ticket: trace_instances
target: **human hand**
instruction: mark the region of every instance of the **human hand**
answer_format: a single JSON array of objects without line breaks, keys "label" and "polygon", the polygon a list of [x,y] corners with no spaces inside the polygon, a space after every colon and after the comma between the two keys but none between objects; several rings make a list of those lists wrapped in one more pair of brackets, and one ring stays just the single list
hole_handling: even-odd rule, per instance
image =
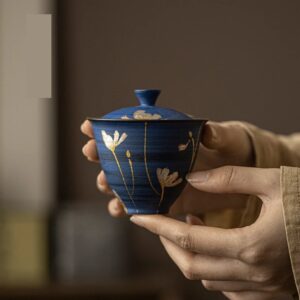
[{"label": "human hand", "polygon": [[189,217],[189,224],[161,215],[133,215],[131,221],[138,225],[147,229],[155,234],[159,235],[162,243],[171,258],[187,278],[193,280],[201,280],[205,288],[212,290],[221,291],[230,299],[287,299],[286,294],[294,292],[295,286],[289,256],[283,217],[280,183],[280,169],[264,169],[226,166],[214,170],[191,173],[188,177],[188,182],[195,188],[207,193],[230,194],[249,194],[258,196],[263,202],[261,213],[256,222],[247,227],[231,229],[224,229],[204,226],[198,219]]},{"label": "human hand", "polygon": [[[210,169],[225,165],[254,166],[254,157],[252,145],[249,137],[246,131],[243,127],[240,122],[224,122],[220,123],[212,122],[208,122],[205,126],[202,141],[200,145],[194,169],[198,171]],[[187,185],[183,192],[170,209],[170,215],[176,216],[191,213],[196,215],[205,212],[227,208],[243,208],[247,197],[240,195],[229,196],[227,195],[216,195],[197,190],[192,185]],[[91,123],[86,120],[81,127],[81,131],[90,138],[83,148],[83,153],[89,161],[98,162],[99,160]],[[108,210],[112,216],[121,216],[126,214],[120,201],[115,197],[108,203]],[[97,186],[100,191],[113,196],[113,194],[106,180],[105,174],[102,170],[97,177]]]}]

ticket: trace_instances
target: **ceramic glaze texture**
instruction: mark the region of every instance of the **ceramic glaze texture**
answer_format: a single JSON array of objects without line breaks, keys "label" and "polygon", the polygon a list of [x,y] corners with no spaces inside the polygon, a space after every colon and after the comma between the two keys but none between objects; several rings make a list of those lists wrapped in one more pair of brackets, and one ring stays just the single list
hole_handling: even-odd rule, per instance
[{"label": "ceramic glaze texture", "polygon": [[139,106],[127,107],[111,112],[103,116],[101,119],[109,119],[114,120],[125,119],[149,119],[178,120],[188,120],[192,118],[186,114],[177,111],[172,109],[160,107],[155,106],[156,101],[158,96],[159,96],[160,92],[159,90],[135,90],[136,96],[141,104]]},{"label": "ceramic glaze texture", "polygon": [[[119,119],[109,118],[105,116],[101,119],[91,119],[98,152],[102,167],[106,175],[109,184],[115,194],[122,202],[128,214],[148,214],[167,213],[170,207],[179,196],[186,184],[185,177],[187,173],[191,171],[195,160],[205,120],[194,120],[187,117],[177,120],[163,119],[161,111],[153,108],[152,113],[143,106],[125,112],[128,119],[122,118],[123,111],[117,113]],[[169,115],[173,113],[168,111]]]}]

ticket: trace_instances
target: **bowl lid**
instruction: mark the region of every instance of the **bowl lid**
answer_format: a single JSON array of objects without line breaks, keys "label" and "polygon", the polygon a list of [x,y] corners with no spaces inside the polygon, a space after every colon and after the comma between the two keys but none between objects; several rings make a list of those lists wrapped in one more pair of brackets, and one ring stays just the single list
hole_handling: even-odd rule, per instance
[{"label": "bowl lid", "polygon": [[158,97],[161,91],[156,89],[138,89],[134,91],[139,101],[140,105],[131,107],[122,108],[111,112],[105,115],[100,119],[105,120],[191,120],[194,118],[188,114],[182,113],[172,109],[155,106]]}]

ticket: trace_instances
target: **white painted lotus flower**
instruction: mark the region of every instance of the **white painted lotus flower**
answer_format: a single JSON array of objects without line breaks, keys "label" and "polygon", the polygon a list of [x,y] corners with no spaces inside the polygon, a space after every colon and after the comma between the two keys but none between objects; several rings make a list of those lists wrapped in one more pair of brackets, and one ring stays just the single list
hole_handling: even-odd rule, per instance
[{"label": "white painted lotus flower", "polygon": [[134,119],[139,120],[157,120],[162,118],[161,115],[157,114],[146,113],[145,110],[138,110],[134,112],[133,117]]},{"label": "white painted lotus flower", "polygon": [[168,168],[163,168],[165,169],[158,168],[157,171],[157,177],[162,188],[163,187],[172,187],[177,185],[181,183],[182,182],[182,178],[178,178],[178,172],[175,172],[169,175],[170,171]]},{"label": "white painted lotus flower", "polygon": [[120,138],[120,135],[118,131],[116,131],[115,130],[114,135],[113,137],[109,135],[104,130],[101,131],[103,139],[105,145],[110,151],[114,152],[117,146],[118,146],[127,138],[127,134],[125,133],[122,134]]}]

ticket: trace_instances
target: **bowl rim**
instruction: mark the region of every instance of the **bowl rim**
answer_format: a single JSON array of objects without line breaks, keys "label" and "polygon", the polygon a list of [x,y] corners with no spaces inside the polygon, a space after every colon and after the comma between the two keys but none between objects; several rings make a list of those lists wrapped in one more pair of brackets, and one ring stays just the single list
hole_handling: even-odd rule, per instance
[{"label": "bowl rim", "polygon": [[186,119],[107,119],[91,117],[86,117],[87,120],[92,121],[101,121],[120,122],[161,122],[197,122],[201,121],[204,122],[208,122],[209,120],[208,118],[204,118]]}]

